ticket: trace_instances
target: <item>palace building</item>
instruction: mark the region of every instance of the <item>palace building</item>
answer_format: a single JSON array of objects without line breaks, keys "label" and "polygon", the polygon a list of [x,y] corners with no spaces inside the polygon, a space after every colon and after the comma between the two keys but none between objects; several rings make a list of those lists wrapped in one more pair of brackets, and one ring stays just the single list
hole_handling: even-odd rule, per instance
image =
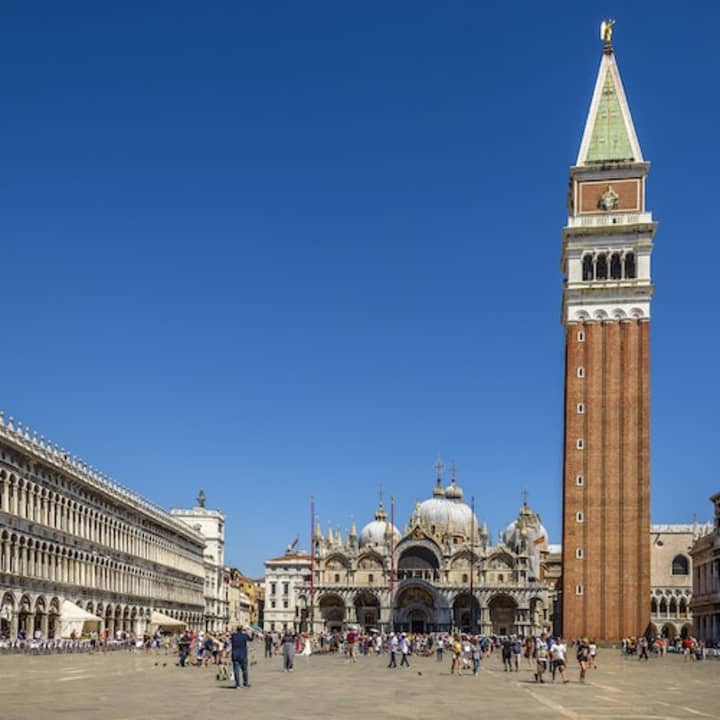
[{"label": "palace building", "polygon": [[506,527],[496,544],[492,543],[485,523],[479,524],[454,476],[447,487],[443,486],[440,470],[430,498],[417,504],[402,533],[391,522],[381,500],[373,519],[358,532],[354,522],[346,537],[330,529],[325,536],[318,525],[314,533],[312,553],[290,553],[266,562],[266,593],[265,628],[269,630],[291,629],[318,632],[339,630],[352,623],[368,628],[421,632],[461,630],[495,634],[529,634],[552,628],[555,581],[549,567],[552,554],[541,519],[524,501],[517,518]]},{"label": "palace building", "polygon": [[561,317],[565,330],[565,384],[563,494],[562,632],[565,637],[590,636],[600,640],[642,635],[650,624],[650,505],[649,322],[653,288],[650,263],[656,224],[646,206],[646,180],[650,166],[642,154],[610,40],[611,24],[604,24],[605,44],[576,164],[570,170],[567,225],[563,228],[561,268],[565,278]]},{"label": "palace building", "polygon": [[206,541],[200,533],[150,501],[106,478],[102,474],[10,419],[7,423],[0,412],[0,635],[14,639],[20,632],[29,638],[38,631],[44,638],[61,637],[69,626],[66,616],[82,620],[73,627],[90,626],[114,634],[121,631],[140,634],[153,627],[179,621],[193,628],[203,627],[205,571],[203,557]]}]

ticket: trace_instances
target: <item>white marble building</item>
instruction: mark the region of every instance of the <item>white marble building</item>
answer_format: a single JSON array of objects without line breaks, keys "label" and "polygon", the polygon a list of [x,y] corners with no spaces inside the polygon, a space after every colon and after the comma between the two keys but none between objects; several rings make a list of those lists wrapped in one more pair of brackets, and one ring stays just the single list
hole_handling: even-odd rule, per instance
[{"label": "white marble building", "polygon": [[70,602],[101,619],[100,630],[142,633],[150,627],[153,612],[159,612],[196,628],[203,624],[204,540],[199,533],[143,497],[119,485],[80,460],[0,413],[0,634],[14,639],[20,630],[28,636],[38,631],[45,637],[59,636],[64,602]]},{"label": "white marble building", "polygon": [[224,565],[224,539],[225,517],[221,511],[205,508],[205,495],[201,488],[198,498],[198,505],[190,509],[171,509],[171,515],[189,526],[204,538],[205,544],[203,555],[205,580],[204,587],[205,606],[204,615],[204,628],[209,631],[225,631],[229,626],[230,618],[229,583],[230,579]]},{"label": "white marble building", "polygon": [[302,629],[302,621],[300,601],[302,587],[310,579],[311,563],[310,555],[303,551],[293,552],[293,547],[288,547],[285,555],[265,561],[265,578],[264,582],[265,596],[263,630],[268,631],[280,631],[287,629],[297,631]]}]

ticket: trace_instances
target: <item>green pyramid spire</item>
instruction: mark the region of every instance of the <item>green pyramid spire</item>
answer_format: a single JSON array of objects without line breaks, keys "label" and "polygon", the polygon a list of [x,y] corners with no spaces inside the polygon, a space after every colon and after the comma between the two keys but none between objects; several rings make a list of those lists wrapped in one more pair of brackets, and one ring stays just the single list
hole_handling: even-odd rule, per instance
[{"label": "green pyramid spire", "polygon": [[587,153],[585,162],[597,162],[617,160],[634,160],[633,153],[627,127],[621,111],[620,103],[614,81],[609,71],[605,78]]},{"label": "green pyramid spire", "polygon": [[608,162],[644,162],[613,51],[612,45],[606,43],[603,49],[603,54],[577,160],[577,165],[590,165]]}]

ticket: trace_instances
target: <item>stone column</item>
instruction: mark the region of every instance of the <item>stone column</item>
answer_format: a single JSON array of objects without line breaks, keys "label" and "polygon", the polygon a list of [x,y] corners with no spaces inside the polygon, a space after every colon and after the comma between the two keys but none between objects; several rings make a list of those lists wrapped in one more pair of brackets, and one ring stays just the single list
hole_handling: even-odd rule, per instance
[{"label": "stone column", "polygon": [[2,500],[1,504],[2,510],[9,513],[9,479],[6,477],[2,484]]},{"label": "stone column", "polygon": [[13,640],[17,639],[18,629],[18,623],[19,619],[18,615],[18,611],[13,610],[10,620],[10,639]]}]

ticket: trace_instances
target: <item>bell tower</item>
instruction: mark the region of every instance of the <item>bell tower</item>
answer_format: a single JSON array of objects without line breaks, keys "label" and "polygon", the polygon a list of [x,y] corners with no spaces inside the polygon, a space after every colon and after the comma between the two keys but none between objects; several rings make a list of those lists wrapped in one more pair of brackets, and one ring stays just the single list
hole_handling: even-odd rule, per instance
[{"label": "bell tower", "polygon": [[562,634],[568,638],[586,636],[598,639],[617,639],[644,633],[650,620],[650,501],[649,326],[652,294],[651,260],[656,224],[646,206],[646,181],[650,165],[643,159],[611,43],[612,21],[601,25],[603,45],[600,65],[577,160],[570,170],[567,225],[563,228],[561,268],[564,275],[562,322],[565,329],[565,373],[562,578]]}]

